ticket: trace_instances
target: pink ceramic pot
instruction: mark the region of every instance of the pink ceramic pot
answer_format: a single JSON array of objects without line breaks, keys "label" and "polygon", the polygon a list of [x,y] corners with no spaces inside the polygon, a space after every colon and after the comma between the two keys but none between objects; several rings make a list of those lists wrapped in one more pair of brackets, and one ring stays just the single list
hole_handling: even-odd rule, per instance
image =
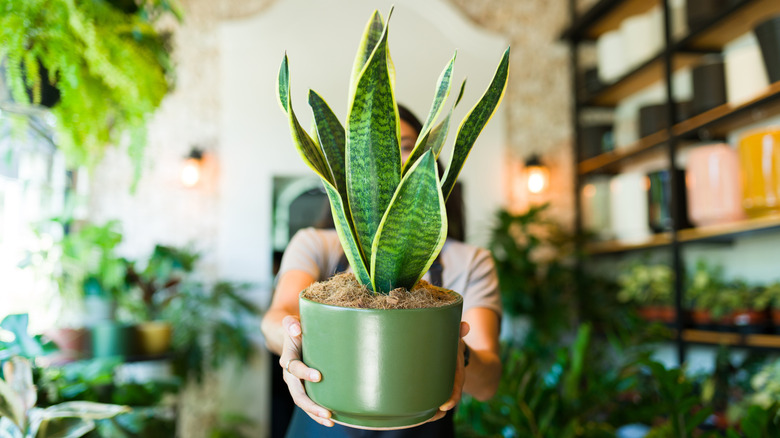
[{"label": "pink ceramic pot", "polygon": [[742,205],[742,183],[739,170],[739,158],[737,152],[728,145],[723,143],[697,147],[689,153],[686,183],[689,215],[691,222],[697,226],[703,226],[730,222],[745,219],[745,214]]}]

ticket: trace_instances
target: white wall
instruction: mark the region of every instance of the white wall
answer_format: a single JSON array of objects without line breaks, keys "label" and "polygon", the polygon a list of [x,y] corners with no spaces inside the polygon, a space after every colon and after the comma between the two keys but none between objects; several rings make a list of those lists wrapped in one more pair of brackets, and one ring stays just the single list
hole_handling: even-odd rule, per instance
[{"label": "white wall", "polygon": [[[284,115],[279,106],[275,91],[278,69],[285,51],[289,56],[293,105],[304,127],[310,125],[310,113],[306,100],[308,89],[314,89],[324,97],[343,122],[346,114],[348,88],[353,58],[364,27],[374,8],[378,8],[386,19],[391,1],[340,0],[329,2],[316,2],[301,0],[280,0],[262,14],[239,21],[225,22],[219,30],[220,64],[220,159],[221,169],[218,250],[218,269],[223,277],[270,285],[271,247],[271,185],[273,175],[311,175],[292,143]],[[395,0],[389,42],[397,73],[396,92],[398,101],[410,107],[422,120],[427,115],[437,78],[456,49],[458,53],[455,69],[455,88],[468,76],[467,90],[453,120],[456,126],[485,90],[507,44],[504,40],[476,29],[445,3],[438,1]],[[475,241],[476,230],[484,226],[505,198],[502,183],[506,124],[503,112],[500,108],[481,136],[461,175],[465,190],[470,240]],[[453,143],[456,128],[451,128],[448,146]]]}]

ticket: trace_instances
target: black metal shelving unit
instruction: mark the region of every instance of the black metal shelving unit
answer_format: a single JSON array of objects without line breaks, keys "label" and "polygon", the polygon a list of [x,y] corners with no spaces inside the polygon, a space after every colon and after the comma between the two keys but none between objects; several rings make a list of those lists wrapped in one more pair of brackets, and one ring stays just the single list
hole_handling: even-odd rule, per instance
[{"label": "black metal shelving unit", "polygon": [[[670,0],[600,0],[581,15],[577,14],[575,0],[569,0],[571,26],[560,35],[570,43],[571,79],[573,90],[572,120],[574,130],[575,184],[576,232],[582,237],[580,190],[586,177],[596,174],[617,174],[626,160],[642,159],[652,151],[664,150],[672,179],[673,196],[684,183],[674,171],[677,152],[687,146],[685,142],[722,138],[730,131],[768,117],[780,114],[780,82],[772,84],[760,96],[736,106],[725,104],[677,123],[671,77],[679,69],[695,65],[703,54],[721,52],[724,46],[735,37],[750,31],[756,21],[780,12],[780,0],[744,0],[734,3],[719,14],[689,30],[688,34],[675,41],[671,31]],[[674,225],[670,231],[654,235],[650,240],[641,244],[628,245],[617,242],[588,242],[578,239],[582,251],[593,256],[620,254],[651,249],[669,251],[675,276],[674,292],[677,315],[674,330],[679,362],[684,362],[687,344],[719,344],[755,348],[780,348],[780,335],[741,335],[685,329],[682,314],[684,268],[681,255],[682,247],[692,242],[726,244],[746,234],[780,231],[780,216],[749,220],[725,225],[684,229],[679,226],[681,212],[676,211],[676,201],[671,199],[671,213]],[[613,82],[592,93],[582,93],[581,75],[578,49],[581,44],[594,41],[598,36],[619,26],[622,20],[636,14],[645,12],[658,5],[662,6],[664,19],[664,47],[660,53]],[[633,145],[583,160],[580,151],[581,113],[590,108],[615,107],[621,99],[661,81],[665,82],[667,117],[665,129],[640,139]]]}]

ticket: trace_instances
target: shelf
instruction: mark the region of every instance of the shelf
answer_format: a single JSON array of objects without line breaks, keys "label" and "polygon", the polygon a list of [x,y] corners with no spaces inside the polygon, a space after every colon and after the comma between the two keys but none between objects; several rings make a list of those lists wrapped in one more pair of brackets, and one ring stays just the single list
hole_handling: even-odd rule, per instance
[{"label": "shelf", "polygon": [[764,92],[752,99],[738,105],[724,104],[677,124],[673,128],[674,135],[678,137],[690,137],[701,133],[700,137],[709,138],[724,138],[728,132],[745,126],[756,121],[780,114],[780,81],[768,86]]},{"label": "shelf", "polygon": [[[583,106],[615,106],[622,100],[656,83],[663,81],[665,77],[665,63],[663,53],[651,59],[634,70],[626,74],[620,79],[583,99]],[[678,53],[673,56],[673,71],[693,66],[698,63],[702,55],[694,53]]]},{"label": "shelf", "polygon": [[718,17],[714,17],[712,21],[674,45],[679,50],[693,50],[720,51],[728,43],[738,37],[752,30],[762,20],[776,14],[780,13],[780,0],[745,0],[725,10]]},{"label": "shelf", "polygon": [[679,242],[691,242],[711,240],[728,237],[733,237],[746,234],[780,228],[780,215],[764,217],[729,223],[681,230],[677,233]]},{"label": "shelf", "polygon": [[597,255],[616,254],[635,251],[664,247],[671,244],[671,237],[669,233],[654,234],[647,240],[640,243],[625,243],[617,240],[613,240],[598,242],[591,242],[586,245],[586,252],[591,255]]},{"label": "shelf", "polygon": [[[714,241],[721,241],[726,238],[731,238],[752,233],[768,231],[774,229],[780,229],[780,214],[772,216],[752,219],[730,223],[680,230],[677,235],[678,241],[682,243],[688,243]],[[591,255],[600,255],[615,254],[664,247],[671,244],[671,234],[667,232],[653,235],[645,242],[628,244],[615,240],[588,243],[585,248],[587,253]]]},{"label": "shelf", "polygon": [[706,344],[766,348],[780,348],[780,335],[756,334],[744,334],[734,333],[716,332],[701,330],[683,330],[682,338],[685,342]]},{"label": "shelf", "polygon": [[561,39],[594,39],[607,32],[618,28],[623,20],[634,15],[645,13],[660,3],[659,0],[601,0],[583,14],[579,16],[571,26],[563,32]]},{"label": "shelf", "polygon": [[641,139],[637,142],[627,147],[623,147],[591,158],[580,162],[578,166],[578,172],[582,175],[593,173],[604,170],[612,169],[620,162],[631,157],[635,157],[665,143],[669,138],[667,130],[662,130]]}]

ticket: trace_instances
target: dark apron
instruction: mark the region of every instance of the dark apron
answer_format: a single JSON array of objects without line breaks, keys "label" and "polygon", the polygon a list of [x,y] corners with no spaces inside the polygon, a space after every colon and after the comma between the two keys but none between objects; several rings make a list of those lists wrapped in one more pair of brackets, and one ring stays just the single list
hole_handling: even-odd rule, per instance
[{"label": "dark apron", "polygon": [[[378,431],[357,429],[336,424],[331,428],[323,426],[311,419],[303,410],[296,406],[285,438],[426,438],[454,438],[455,434],[454,429],[453,415],[454,409],[447,412],[445,417],[437,421],[406,429],[386,431]],[[437,286],[442,287],[442,266],[438,257],[429,270],[431,283]],[[342,255],[334,273],[345,272],[349,266],[346,256]]]}]

